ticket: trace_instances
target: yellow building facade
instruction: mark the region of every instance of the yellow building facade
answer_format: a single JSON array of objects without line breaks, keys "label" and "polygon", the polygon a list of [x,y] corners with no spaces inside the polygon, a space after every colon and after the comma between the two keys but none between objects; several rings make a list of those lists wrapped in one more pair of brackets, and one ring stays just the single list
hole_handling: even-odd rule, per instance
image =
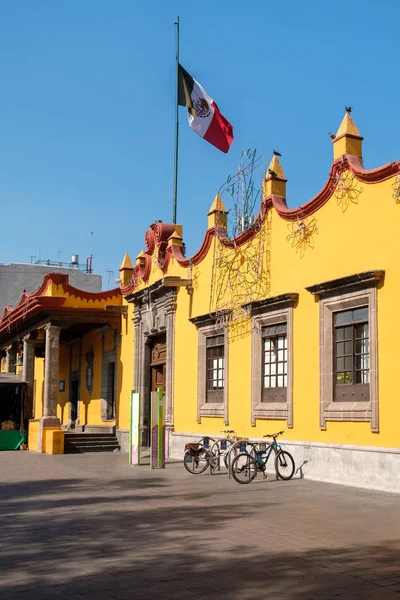
[{"label": "yellow building facade", "polygon": [[[133,265],[127,254],[121,266],[121,288],[101,295],[78,293],[50,275],[40,296],[63,299],[57,313],[42,306],[36,322],[23,322],[24,298],[15,309],[7,308],[0,322],[0,348],[14,353],[18,335],[24,344],[34,337],[34,374],[30,450],[60,447],[47,441],[68,422],[89,431],[114,430],[124,451],[128,444],[130,390],[140,391],[142,399],[142,445],[149,443],[149,406],[151,390],[164,387],[168,452],[173,459],[182,457],[184,443],[205,434],[214,435],[228,427],[241,436],[258,439],[267,433],[286,430],[283,442],[307,476],[318,479],[400,491],[397,471],[400,464],[399,421],[396,341],[400,333],[396,307],[400,292],[400,161],[367,171],[362,164],[362,138],[348,111],[333,141],[334,158],[326,184],[316,196],[299,208],[286,208],[286,178],[278,156],[273,157],[264,182],[258,215],[251,227],[233,240],[227,236],[227,210],[218,194],[208,212],[203,245],[191,258],[184,255],[182,226],[156,222],[146,231],[144,245]],[[57,350],[57,375],[46,382],[46,348],[51,348],[51,323],[60,328]],[[30,350],[24,347],[24,366]]]}]

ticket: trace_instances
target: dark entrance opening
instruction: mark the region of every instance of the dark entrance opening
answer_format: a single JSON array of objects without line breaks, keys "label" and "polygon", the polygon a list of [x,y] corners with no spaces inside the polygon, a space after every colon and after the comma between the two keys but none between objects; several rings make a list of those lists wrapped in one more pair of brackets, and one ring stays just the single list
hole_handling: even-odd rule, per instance
[{"label": "dark entrance opening", "polygon": [[76,421],[78,417],[78,413],[79,391],[79,378],[71,378],[70,396],[71,408],[71,420]]},{"label": "dark entrance opening", "polygon": [[14,429],[19,429],[24,426],[23,417],[24,385],[22,382],[18,383],[4,383],[0,382],[0,428],[3,423],[11,421],[14,425]]},{"label": "dark entrance opening", "polygon": [[115,416],[115,362],[109,362],[107,365],[107,396],[106,394],[107,402],[107,418],[112,420]]},{"label": "dark entrance opening", "polygon": [[11,374],[0,374],[0,450],[14,450],[18,449],[20,444],[23,440],[23,436],[20,432],[21,428],[27,431],[28,424],[28,420],[24,418],[24,408],[25,384],[18,376]]}]

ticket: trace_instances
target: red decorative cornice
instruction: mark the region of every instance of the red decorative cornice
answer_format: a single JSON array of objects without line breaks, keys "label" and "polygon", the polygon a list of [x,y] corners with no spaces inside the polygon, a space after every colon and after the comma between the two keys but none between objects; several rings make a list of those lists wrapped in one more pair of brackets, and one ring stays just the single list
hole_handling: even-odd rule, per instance
[{"label": "red decorative cornice", "polygon": [[[214,237],[218,237],[219,241],[226,247],[237,247],[249,242],[258,232],[265,219],[269,209],[274,208],[280,217],[287,221],[295,221],[311,215],[321,208],[332,196],[338,176],[346,170],[350,170],[356,179],[362,182],[371,184],[378,183],[392,177],[400,172],[400,161],[393,162],[371,170],[365,170],[357,157],[352,155],[344,155],[332,163],[328,179],[325,185],[313,199],[301,206],[292,209],[288,208],[284,197],[272,194],[264,199],[254,225],[245,232],[233,239],[227,239],[225,230],[213,227],[206,230],[201,248],[190,258],[184,257],[182,247],[178,245],[167,246],[168,238],[174,233],[175,225],[157,222],[152,224],[145,234],[146,256],[151,261],[150,257],[158,246],[158,255],[165,260],[159,260],[159,266],[163,273],[167,272],[170,260],[174,258],[183,268],[197,265],[206,257]],[[125,296],[133,293],[137,285],[139,277],[146,281],[141,271],[141,267],[136,266],[133,272],[132,279],[128,286],[121,288],[121,294]],[[344,134],[350,137],[362,139],[362,137],[351,134]]]},{"label": "red decorative cornice", "polygon": [[[52,283],[56,285],[62,285],[64,293],[68,293],[76,298],[94,302],[97,301],[105,301],[117,298],[121,298],[121,289],[117,288],[103,292],[87,292],[74,287],[68,283],[69,279],[68,275],[50,273],[45,275],[41,284],[38,289],[31,293],[23,293],[16,305],[13,307],[7,306],[4,310],[0,320],[0,336],[6,332],[10,332],[13,328],[31,318],[41,312],[47,313],[54,310],[62,308],[66,300],[65,296],[48,296],[44,295],[49,285]],[[66,310],[75,310],[68,307]]]},{"label": "red decorative cornice", "polygon": [[167,243],[169,237],[174,233],[175,229],[175,225],[166,223],[156,222],[158,223],[153,224],[156,244],[163,242]]},{"label": "red decorative cornice", "polygon": [[327,182],[320,192],[311,200],[298,208],[288,209],[285,198],[276,195],[272,195],[266,198],[265,201],[267,208],[274,208],[281,218],[287,221],[293,221],[310,216],[322,207],[331,197],[335,187],[335,183],[339,175],[346,170],[350,170],[358,181],[372,184],[381,182],[392,177],[400,172],[400,161],[389,163],[379,168],[371,170],[365,170],[357,157],[352,155],[345,155],[333,162]]},{"label": "red decorative cornice", "polygon": [[[144,261],[144,264],[139,264],[138,267],[138,271],[139,275],[143,280],[143,281],[147,282],[150,276],[151,270],[152,261],[151,257],[147,254],[143,254],[142,257]],[[135,270],[134,268],[134,272],[135,274]]]},{"label": "red decorative cornice", "polygon": [[61,297],[41,296],[43,297],[33,297],[29,296],[23,305],[16,306],[12,311],[2,317],[0,321],[0,336],[9,333],[18,327],[22,328],[24,322],[29,320],[35,316],[42,312],[47,313],[52,310],[61,308],[65,302],[65,298]]}]

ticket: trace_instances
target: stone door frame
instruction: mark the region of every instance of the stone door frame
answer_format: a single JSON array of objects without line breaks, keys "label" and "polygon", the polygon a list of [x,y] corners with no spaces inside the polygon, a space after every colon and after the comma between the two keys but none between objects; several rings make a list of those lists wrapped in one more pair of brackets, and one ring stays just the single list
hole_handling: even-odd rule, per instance
[{"label": "stone door frame", "polygon": [[153,338],[162,334],[166,334],[166,371],[165,394],[165,421],[168,441],[169,433],[174,430],[174,405],[173,401],[174,379],[174,342],[177,287],[173,286],[163,286],[162,280],[141,291],[134,293],[126,299],[135,304],[133,321],[134,325],[134,390],[140,394],[142,399],[141,406],[141,426],[142,442],[147,438],[147,429],[149,421],[149,405],[144,401],[150,393],[151,388],[150,373],[150,349]]}]

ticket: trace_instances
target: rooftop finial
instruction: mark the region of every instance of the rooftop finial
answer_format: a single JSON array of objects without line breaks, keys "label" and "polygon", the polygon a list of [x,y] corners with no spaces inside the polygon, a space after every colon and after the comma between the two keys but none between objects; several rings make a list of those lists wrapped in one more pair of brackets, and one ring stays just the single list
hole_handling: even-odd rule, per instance
[{"label": "rooftop finial", "polygon": [[281,154],[274,150],[272,159],[269,165],[265,179],[264,192],[264,197],[267,197],[273,194],[281,196],[286,197],[286,180],[284,172],[278,156],[281,156]]},{"label": "rooftop finial", "polygon": [[345,108],[346,112],[338,130],[336,136],[332,137],[334,134],[330,134],[334,145],[334,158],[335,160],[346,154],[356,156],[362,161],[362,141],[363,139],[351,115],[352,107],[346,106]]}]

